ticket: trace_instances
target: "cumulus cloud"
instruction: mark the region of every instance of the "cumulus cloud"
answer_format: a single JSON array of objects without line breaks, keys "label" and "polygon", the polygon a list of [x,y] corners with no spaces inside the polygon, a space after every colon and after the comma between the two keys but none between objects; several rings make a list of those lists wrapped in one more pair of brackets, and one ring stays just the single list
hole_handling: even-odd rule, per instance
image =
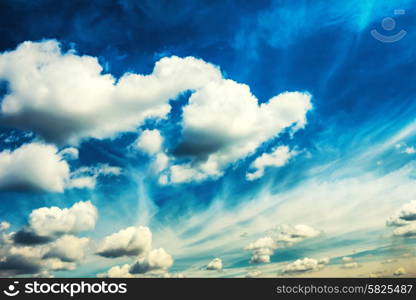
[{"label": "cumulus cloud", "polygon": [[398,228],[393,231],[393,234],[396,236],[408,237],[412,237],[416,236],[416,222],[412,222],[411,224],[405,225]]},{"label": "cumulus cloud", "polygon": [[94,189],[98,176],[117,176],[121,174],[121,168],[110,166],[106,164],[99,164],[95,166],[87,167],[83,167],[71,172],[68,164],[66,160],[72,160],[78,158],[78,150],[75,148],[66,148],[59,152],[55,146],[38,143],[28,143],[12,151],[6,150],[0,152],[0,190],[31,192],[29,191],[56,192],[62,192],[66,189],[71,188],[85,188]]},{"label": "cumulus cloud", "polygon": [[386,222],[386,226],[393,226],[398,227],[393,231],[393,235],[398,236],[409,237],[416,236],[416,200],[409,203],[405,204],[393,215],[388,218]]},{"label": "cumulus cloud", "polygon": [[49,248],[43,256],[43,258],[57,258],[65,262],[72,262],[81,261],[84,257],[86,248],[90,241],[89,238],[80,238],[75,236],[69,235],[64,235],[49,245]]},{"label": "cumulus cloud", "polygon": [[90,239],[86,238],[81,238],[70,235],[65,235],[54,240],[49,240],[42,244],[31,246],[17,244],[14,238],[15,234],[6,232],[9,226],[4,226],[0,231],[0,276],[13,276],[20,275],[43,276],[41,277],[50,276],[49,271],[74,270],[84,257]]},{"label": "cumulus cloud", "polygon": [[[190,163],[174,163],[161,181],[176,183],[201,180],[211,177],[221,176],[227,166],[253,153],[261,144],[287,130],[293,133],[306,126],[306,114],[312,107],[310,94],[297,92],[286,92],[271,98],[268,102],[260,104],[247,85],[224,78],[216,66],[192,57],[181,58],[173,56],[163,58],[156,63],[151,74],[145,75],[126,73],[118,81],[111,74],[105,74],[96,57],[77,55],[73,49],[63,54],[57,41],[51,40],[40,42],[24,42],[14,50],[0,54],[0,79],[8,83],[10,91],[2,100],[0,122],[9,126],[35,132],[45,140],[57,144],[77,144],[88,138],[105,138],[115,136],[118,132],[135,131],[147,118],[165,118],[171,109],[169,101],[185,91],[193,92],[183,109],[182,136],[169,152],[174,158],[186,158]],[[144,130],[137,143],[139,148],[149,153],[161,152],[162,138],[157,130]],[[280,164],[272,154],[268,163],[264,157],[257,163],[264,166]],[[159,161],[166,167],[166,157],[159,157]],[[23,80],[30,76],[30,82]],[[79,180],[75,186],[80,186]]]},{"label": "cumulus cloud", "polygon": [[22,146],[13,151],[5,150],[0,153],[0,190],[27,191],[40,191],[63,192],[66,181],[69,179],[70,171],[68,164],[63,160],[55,146],[36,143],[31,143]]},{"label": "cumulus cloud", "polygon": [[327,262],[327,260],[318,260],[311,258],[305,257],[307,258],[299,259],[285,266],[282,270],[283,273],[299,273],[319,270],[323,268]]},{"label": "cumulus cloud", "polygon": [[222,270],[223,266],[222,261],[220,258],[215,258],[211,261],[210,261],[206,267],[207,270],[218,270],[218,271]]},{"label": "cumulus cloud", "polygon": [[[8,81],[10,93],[4,97],[1,107],[1,122],[22,129],[36,132],[47,141],[59,144],[71,143],[76,145],[81,140],[88,137],[103,138],[112,136],[121,131],[133,131],[148,117],[165,117],[170,110],[169,99],[173,99],[180,93],[187,90],[194,90],[213,80],[220,80],[221,72],[214,66],[192,57],[182,58],[176,57],[164,58],[157,62],[151,75],[143,75],[126,73],[117,82],[112,75],[102,73],[103,69],[95,57],[77,55],[73,49],[63,54],[58,43],[55,39],[41,42],[24,42],[13,51],[0,54],[0,79]],[[25,81],[29,76],[31,81]]]},{"label": "cumulus cloud", "polygon": [[151,249],[152,237],[151,231],[146,227],[140,226],[138,227],[129,227],[121,230],[104,238],[100,244],[98,245],[97,252],[98,255],[111,258],[125,256],[136,256],[141,255],[147,252]]},{"label": "cumulus cloud", "polygon": [[265,153],[260,156],[251,164],[250,168],[254,170],[254,172],[250,172],[246,174],[247,180],[254,180],[259,178],[263,176],[266,167],[280,167],[286,165],[290,159],[296,155],[298,151],[292,151],[286,146],[280,146],[275,149],[270,153]]},{"label": "cumulus cloud", "polygon": [[173,265],[173,259],[171,255],[166,252],[162,247],[158,249],[154,249],[149,252],[145,255],[138,258],[136,262],[132,265],[130,269],[130,273],[135,274],[141,274],[151,272],[164,272]]},{"label": "cumulus cloud", "polygon": [[14,239],[17,243],[26,244],[44,243],[55,239],[66,234],[76,234],[85,231],[90,230],[94,228],[98,217],[97,209],[95,207],[90,201],[75,203],[71,208],[43,207],[32,211],[29,216],[28,225],[14,235]]},{"label": "cumulus cloud", "polygon": [[308,238],[318,237],[321,233],[321,232],[307,225],[302,224],[292,225],[287,224],[283,224],[269,231],[269,234],[273,239],[278,246],[279,247],[287,247],[292,245],[295,243],[300,242]]},{"label": "cumulus cloud", "polygon": [[266,236],[266,237],[259,238],[259,239],[254,242],[247,245],[244,249],[248,251],[252,251],[252,256],[250,260],[250,263],[269,263],[270,261],[270,256],[273,255],[274,249],[276,248],[276,244],[275,243],[271,237]]},{"label": "cumulus cloud", "polygon": [[156,153],[161,151],[163,142],[163,138],[160,133],[159,130],[144,130],[140,135],[136,143],[137,147],[141,150],[149,154],[156,154]]},{"label": "cumulus cloud", "polygon": [[104,278],[131,278],[136,277],[128,271],[130,271],[130,266],[129,264],[125,264],[121,266],[114,266],[110,268],[107,272],[103,273],[97,274],[97,277]]},{"label": "cumulus cloud", "polygon": [[176,157],[186,157],[192,160],[191,164],[182,165],[180,169],[171,169],[171,182],[184,182],[196,180],[202,180],[208,177],[216,177],[222,175],[224,168],[230,164],[251,154],[265,141],[280,134],[284,129],[289,128],[294,132],[304,127],[306,123],[306,112],[311,109],[310,95],[297,92],[287,92],[272,98],[266,103],[259,105],[257,98],[252,95],[247,85],[237,83],[231,80],[223,80],[215,82],[211,82],[193,94],[189,100],[189,104],[183,108],[183,140],[173,152]]}]

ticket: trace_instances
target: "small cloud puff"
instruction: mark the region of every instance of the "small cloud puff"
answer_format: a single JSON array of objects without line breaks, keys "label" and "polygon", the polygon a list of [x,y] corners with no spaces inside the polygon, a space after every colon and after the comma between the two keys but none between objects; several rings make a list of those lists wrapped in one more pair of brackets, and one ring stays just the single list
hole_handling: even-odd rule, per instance
[{"label": "small cloud puff", "polygon": [[329,259],[326,258],[324,259],[319,260],[311,258],[306,257],[302,259],[299,259],[285,266],[282,270],[283,273],[300,273],[312,271],[316,271],[322,269],[325,265],[329,263]]},{"label": "small cloud puff", "polygon": [[215,258],[211,261],[210,261],[206,267],[207,270],[218,270],[218,271],[222,270],[223,266],[222,261],[220,258]]},{"label": "small cloud puff", "polygon": [[288,146],[280,146],[275,149],[270,153],[265,153],[260,156],[251,164],[250,168],[255,170],[252,172],[246,174],[246,179],[250,181],[260,178],[264,175],[264,171],[266,167],[281,167],[287,164],[290,159],[299,153],[296,151],[290,151]]}]

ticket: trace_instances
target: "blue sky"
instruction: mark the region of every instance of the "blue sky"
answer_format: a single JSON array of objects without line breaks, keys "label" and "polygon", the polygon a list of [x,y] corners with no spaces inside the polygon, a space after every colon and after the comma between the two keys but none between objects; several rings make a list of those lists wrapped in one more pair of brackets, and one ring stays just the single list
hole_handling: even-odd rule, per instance
[{"label": "blue sky", "polygon": [[[328,2],[324,1],[75,1],[69,2],[8,0],[0,2],[0,211],[1,255],[6,258],[0,265],[1,276],[178,276],[201,277],[288,276],[416,276],[415,254],[416,218],[416,124],[415,1],[361,0]],[[61,249],[69,240],[74,249]],[[388,42],[382,38],[396,37],[398,41]],[[376,29],[381,40],[370,34]]]}]

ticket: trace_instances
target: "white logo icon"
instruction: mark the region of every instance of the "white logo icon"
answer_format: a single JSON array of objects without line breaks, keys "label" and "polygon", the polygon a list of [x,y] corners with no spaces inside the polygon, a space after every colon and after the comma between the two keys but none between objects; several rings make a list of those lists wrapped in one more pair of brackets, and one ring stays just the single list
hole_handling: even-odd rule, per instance
[{"label": "white logo icon", "polygon": [[[398,41],[402,39],[407,33],[407,31],[403,30],[401,30],[397,33],[393,35],[385,35],[379,32],[375,29],[371,30],[371,35],[376,39],[382,42],[387,43],[393,43]],[[382,27],[386,32],[394,30],[396,26],[396,22],[393,18],[389,17],[382,19],[381,25]],[[401,9],[396,9],[394,12],[395,15],[403,15],[405,14],[405,10]]]},{"label": "white logo icon", "polygon": [[18,295],[20,293],[19,290],[16,290],[16,286],[19,282],[18,281],[14,281],[14,284],[10,284],[8,287],[8,290],[4,290],[4,294],[8,296],[12,296],[11,297]]}]

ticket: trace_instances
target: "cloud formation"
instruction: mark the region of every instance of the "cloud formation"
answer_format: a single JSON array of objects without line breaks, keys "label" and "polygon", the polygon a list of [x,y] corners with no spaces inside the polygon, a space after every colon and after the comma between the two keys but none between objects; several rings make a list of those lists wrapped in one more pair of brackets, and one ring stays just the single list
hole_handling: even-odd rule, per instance
[{"label": "cloud formation", "polygon": [[191,163],[172,166],[170,170],[170,180],[174,183],[201,180],[211,177],[217,177],[222,175],[223,171],[228,165],[246,157],[251,154],[264,142],[278,135],[289,127],[293,133],[306,126],[306,114],[312,107],[310,94],[295,92],[286,92],[272,98],[266,103],[259,105],[256,97],[252,95],[249,86],[225,79],[218,82],[211,82],[193,94],[189,100],[189,104],[183,108],[183,140],[173,152],[175,156],[191,159]]},{"label": "cloud formation", "polygon": [[218,270],[218,271],[222,270],[223,266],[222,261],[220,258],[215,258],[207,264],[206,269],[209,270]]},{"label": "cloud formation", "polygon": [[387,219],[386,224],[387,226],[391,226],[398,227],[393,231],[393,235],[397,236],[408,237],[416,236],[416,200],[409,203],[405,204],[393,215]]},{"label": "cloud formation", "polygon": [[78,202],[70,208],[60,209],[56,207],[45,207],[32,211],[29,217],[28,225],[17,232],[7,232],[10,226],[7,222],[0,222],[0,276],[6,276],[27,275],[48,277],[50,271],[70,270],[74,270],[77,266],[84,258],[90,243],[90,239],[85,237],[78,237],[74,235],[82,231],[92,229],[95,225],[97,215],[96,208],[89,202]]},{"label": "cloud formation", "polygon": [[270,153],[264,153],[260,156],[251,164],[250,168],[254,170],[254,172],[248,172],[246,175],[246,179],[250,181],[257,179],[263,176],[266,167],[279,167],[283,166],[288,163],[289,160],[297,154],[297,152],[289,150],[289,147],[285,146],[280,146],[275,149]]},{"label": "cloud formation", "polygon": [[66,181],[69,180],[70,170],[68,165],[57,152],[57,148],[52,145],[48,145],[37,143],[30,143],[22,146],[13,151],[5,150],[0,153],[0,190],[27,191],[38,191],[61,192],[64,190]]},{"label": "cloud formation", "polygon": [[270,256],[273,255],[274,249],[278,247],[276,245],[272,238],[267,236],[268,237],[264,237],[260,238],[254,242],[249,244],[244,249],[248,251],[252,251],[252,256],[250,260],[250,263],[269,263],[270,261]]},{"label": "cloud formation", "polygon": [[[192,57],[182,58],[176,57],[164,58],[157,62],[151,75],[143,75],[126,73],[117,82],[112,75],[102,73],[103,69],[95,57],[77,55],[74,49],[62,54],[59,43],[54,40],[39,42],[24,42],[12,51],[0,54],[0,79],[7,81],[11,92],[5,96],[1,105],[1,122],[20,129],[34,131],[47,141],[58,144],[77,144],[83,139],[91,137],[104,138],[114,136],[117,132],[134,131],[146,118],[157,117],[165,117],[170,110],[168,100],[173,99],[180,93],[187,90],[195,90],[212,80],[217,80],[222,77],[220,71],[214,66]],[[31,81],[25,81],[28,76]]]},{"label": "cloud formation", "polygon": [[[46,141],[59,145],[68,144],[76,145],[87,138],[106,138],[114,136],[120,132],[135,131],[147,118],[166,118],[171,108],[169,101],[185,91],[192,91],[188,103],[183,107],[182,122],[182,136],[176,146],[168,151],[177,159],[187,158],[188,162],[173,164],[160,181],[176,183],[203,180],[207,178],[221,176],[227,166],[253,153],[263,143],[288,129],[293,133],[306,126],[306,114],[312,107],[310,94],[297,92],[285,92],[272,98],[267,102],[260,104],[247,85],[224,78],[217,67],[194,57],[181,58],[173,56],[160,59],[155,65],[152,73],[148,75],[126,73],[117,80],[110,74],[105,74],[96,57],[77,55],[74,50],[63,53],[58,42],[54,40],[39,42],[24,42],[12,51],[0,54],[0,78],[8,83],[10,91],[2,100],[0,122],[16,128],[35,132]],[[136,145],[149,154],[162,153],[161,148],[163,139],[158,130],[144,130]],[[281,164],[272,153],[268,160],[264,157],[257,163],[259,168]],[[160,173],[167,165],[167,157],[159,156],[157,169]],[[85,179],[74,182],[73,187],[92,186],[91,182]],[[23,79],[29,76],[33,79],[29,83]],[[66,150],[65,154],[75,156],[74,150],[71,154]]]},{"label": "cloud formation", "polygon": [[71,208],[47,207],[42,207],[31,212],[27,226],[17,232],[14,236],[15,241],[20,244],[36,244],[45,243],[67,234],[77,234],[83,231],[94,229],[98,216],[97,210],[95,207],[89,200],[85,202],[77,202]]},{"label": "cloud formation", "polygon": [[124,256],[138,256],[148,252],[151,248],[152,238],[152,234],[148,227],[138,226],[140,227],[129,227],[121,230],[106,237],[102,240],[98,246],[97,250],[97,254],[101,256],[106,257],[112,258]]},{"label": "cloud formation", "polygon": [[282,270],[283,273],[300,273],[319,270],[323,268],[328,262],[328,259],[323,259],[319,260],[311,258],[306,257],[302,259],[299,259],[285,266]]},{"label": "cloud formation", "polygon": [[151,155],[151,154],[155,154],[161,151],[163,142],[163,138],[161,135],[159,130],[144,130],[140,135],[138,139],[137,140],[136,144],[138,148],[139,149]]},{"label": "cloud formation", "polygon": [[278,247],[286,247],[291,246],[295,243],[300,242],[308,238],[313,238],[319,236],[321,232],[307,225],[302,224],[292,225],[286,224],[282,224],[277,227],[269,231],[269,235],[273,238]]},{"label": "cloud formation", "polygon": [[152,272],[164,272],[173,265],[173,259],[171,255],[166,252],[162,247],[158,249],[154,249],[149,252],[145,255],[138,258],[136,262],[132,265],[130,269],[130,273],[135,274],[142,274]]}]

